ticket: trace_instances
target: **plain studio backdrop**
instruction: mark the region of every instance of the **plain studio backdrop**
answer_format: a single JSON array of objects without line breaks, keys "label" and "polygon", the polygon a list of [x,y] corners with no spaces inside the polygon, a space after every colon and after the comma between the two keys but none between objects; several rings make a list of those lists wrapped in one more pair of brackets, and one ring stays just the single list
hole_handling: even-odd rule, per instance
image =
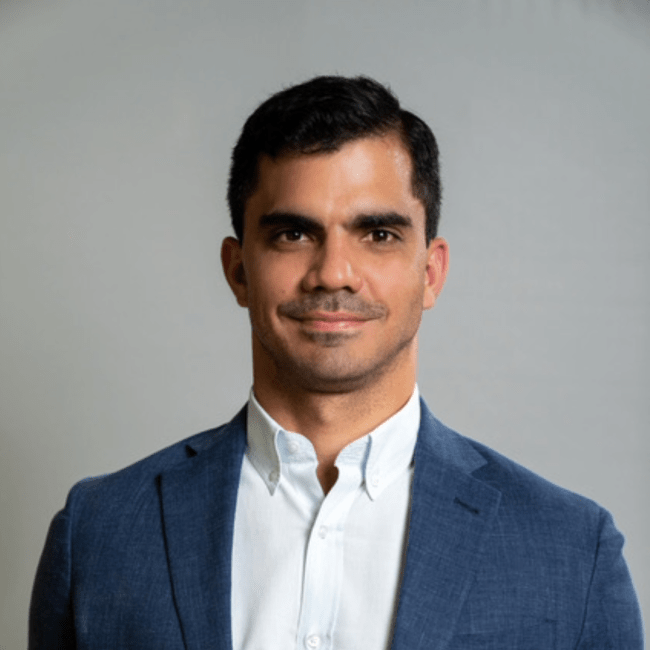
[{"label": "plain studio backdrop", "polygon": [[650,381],[650,20],[648,0],[259,0],[112,0],[4,1],[0,7],[0,643],[2,650],[24,649],[31,585],[50,519],[63,505],[69,487],[83,477],[114,471],[175,441],[228,420],[246,400],[251,380],[250,337],[246,311],[238,308],[222,276],[219,257],[220,240],[230,233],[225,191],[230,151],[246,116],[273,91],[320,73],[367,74],[390,85],[403,102],[431,124],[441,147],[444,194],[441,233],[450,242],[451,266],[447,287],[421,328],[419,384],[433,412],[449,426],[493,447],[553,481],[592,498],[611,510],[627,541],[625,550],[646,616],[650,621],[649,408]]}]

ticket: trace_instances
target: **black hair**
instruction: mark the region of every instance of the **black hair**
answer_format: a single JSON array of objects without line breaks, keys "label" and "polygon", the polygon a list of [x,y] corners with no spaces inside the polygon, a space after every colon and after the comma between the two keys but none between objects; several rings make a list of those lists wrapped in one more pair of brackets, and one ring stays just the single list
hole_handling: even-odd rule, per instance
[{"label": "black hair", "polygon": [[242,132],[233,150],[227,196],[233,228],[239,240],[243,239],[245,205],[257,188],[259,156],[266,155],[273,159],[290,154],[305,154],[337,151],[348,142],[366,137],[396,133],[400,136],[412,160],[412,191],[414,196],[422,202],[426,215],[425,237],[427,244],[436,236],[440,213],[441,191],[437,143],[431,130],[424,121],[412,113],[401,108],[398,99],[388,88],[367,77],[320,76],[276,93],[260,105],[245,122]]}]

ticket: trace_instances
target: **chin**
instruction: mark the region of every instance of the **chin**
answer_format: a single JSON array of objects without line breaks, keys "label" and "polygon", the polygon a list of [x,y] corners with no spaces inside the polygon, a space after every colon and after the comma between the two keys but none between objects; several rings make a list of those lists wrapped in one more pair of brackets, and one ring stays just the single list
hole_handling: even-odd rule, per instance
[{"label": "chin", "polygon": [[[283,378],[291,378],[289,383],[297,388],[314,392],[333,394],[357,391],[373,384],[395,364],[399,355],[364,362],[356,361],[349,356],[325,352],[309,359],[292,359],[281,368]],[[336,347],[336,342],[330,347]]]},{"label": "chin", "polygon": [[311,373],[297,374],[294,375],[294,383],[296,387],[312,393],[335,394],[349,393],[357,391],[373,383],[373,377],[366,374],[355,375],[347,374],[330,374],[309,372]]},{"label": "chin", "polygon": [[275,383],[285,390],[294,390],[328,394],[347,393],[363,389],[379,381],[384,374],[396,371],[401,364],[408,361],[414,337],[405,337],[400,341],[387,342],[385,346],[368,345],[348,333],[332,332],[310,332],[309,337],[300,342],[276,341],[272,343],[259,336],[256,341],[259,360],[266,359],[261,364],[275,377]]}]

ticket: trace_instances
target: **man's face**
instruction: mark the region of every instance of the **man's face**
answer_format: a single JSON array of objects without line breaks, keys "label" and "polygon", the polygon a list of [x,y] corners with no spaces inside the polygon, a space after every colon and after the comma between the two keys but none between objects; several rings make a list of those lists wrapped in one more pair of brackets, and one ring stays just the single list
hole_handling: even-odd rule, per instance
[{"label": "man's face", "polygon": [[275,382],[319,392],[342,392],[358,388],[376,380],[405,363],[415,363],[417,333],[423,309],[431,308],[444,283],[448,257],[446,241],[438,239],[425,246],[425,207],[411,192],[411,159],[397,135],[354,140],[333,153],[286,156],[275,160],[265,157],[260,160],[258,186],[246,205],[243,245],[228,237],[221,252],[227,277],[240,305],[248,307],[252,326],[254,366]]}]

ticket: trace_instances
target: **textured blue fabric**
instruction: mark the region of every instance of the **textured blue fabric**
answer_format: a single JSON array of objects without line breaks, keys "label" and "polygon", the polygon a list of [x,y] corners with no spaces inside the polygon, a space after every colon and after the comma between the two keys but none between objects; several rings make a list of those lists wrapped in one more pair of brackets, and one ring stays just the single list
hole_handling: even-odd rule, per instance
[{"label": "textured blue fabric", "polygon": [[[608,513],[592,502],[553,485],[484,446],[460,436],[437,421],[422,402],[422,419],[416,448],[408,543],[392,650],[607,650],[641,650],[643,646],[640,614],[630,577],[621,553],[623,539]],[[30,614],[29,650],[209,650],[231,650],[230,586],[233,525],[240,469],[246,441],[244,409],[228,425],[191,437],[117,473],[79,483],[71,490],[65,507],[52,521],[35,581]]]}]

